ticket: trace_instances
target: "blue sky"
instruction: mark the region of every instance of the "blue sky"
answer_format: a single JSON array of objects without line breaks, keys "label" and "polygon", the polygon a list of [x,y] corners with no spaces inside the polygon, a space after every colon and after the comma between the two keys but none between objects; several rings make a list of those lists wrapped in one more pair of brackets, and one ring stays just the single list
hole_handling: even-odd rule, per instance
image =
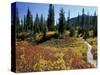
[{"label": "blue sky", "polygon": [[[27,9],[29,8],[33,16],[33,21],[35,18],[37,12],[40,17],[42,13],[45,19],[47,19],[48,14],[49,4],[45,4],[41,3],[43,4],[39,3],[29,3],[21,2],[17,2],[17,4],[16,5],[19,11],[19,15],[20,19],[23,19],[24,15],[28,14],[27,13]],[[68,14],[69,9],[70,11],[70,17],[73,18],[71,17],[76,17],[78,14],[78,12],[81,16],[83,7],[85,10],[85,14],[87,14],[89,12],[90,15],[94,15],[95,10],[97,14],[97,8],[92,6],[83,6],[69,5],[56,4],[52,4],[54,5],[55,17],[55,22],[58,21],[59,17],[59,13],[61,8],[63,8],[65,13],[65,17],[67,20]]]}]

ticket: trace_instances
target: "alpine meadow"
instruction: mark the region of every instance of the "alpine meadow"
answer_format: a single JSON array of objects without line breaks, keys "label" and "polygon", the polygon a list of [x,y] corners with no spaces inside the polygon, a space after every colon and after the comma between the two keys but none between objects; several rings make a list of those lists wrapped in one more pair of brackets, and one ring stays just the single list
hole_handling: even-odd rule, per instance
[{"label": "alpine meadow", "polygon": [[[35,3],[19,2],[15,2],[17,3],[12,3],[11,8],[11,21],[12,43],[11,41],[12,45],[12,70],[15,66],[15,72],[32,72],[49,71],[68,70],[83,69],[92,68],[96,68],[97,66],[97,7],[91,6],[85,6],[71,5],[55,4]],[[14,44],[15,42],[15,46]]]}]

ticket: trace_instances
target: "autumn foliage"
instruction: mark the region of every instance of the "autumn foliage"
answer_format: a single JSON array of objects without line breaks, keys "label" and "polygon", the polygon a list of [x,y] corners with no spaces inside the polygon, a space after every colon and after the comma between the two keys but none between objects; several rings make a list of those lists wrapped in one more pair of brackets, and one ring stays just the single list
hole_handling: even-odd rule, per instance
[{"label": "autumn foliage", "polygon": [[83,42],[81,38],[72,38],[66,37],[66,38],[61,40],[55,39],[55,41],[52,39],[37,45],[33,46],[31,42],[25,41],[21,41],[16,43],[16,49],[17,47],[16,54],[16,66],[17,72],[22,72],[39,71],[44,71],[61,70],[78,69],[92,68],[94,66],[87,63],[86,59],[86,55],[87,47]]}]

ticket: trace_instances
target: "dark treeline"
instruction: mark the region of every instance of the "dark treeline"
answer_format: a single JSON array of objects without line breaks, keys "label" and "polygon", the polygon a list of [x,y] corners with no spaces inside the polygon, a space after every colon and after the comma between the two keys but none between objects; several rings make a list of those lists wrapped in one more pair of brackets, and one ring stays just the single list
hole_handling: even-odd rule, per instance
[{"label": "dark treeline", "polygon": [[[82,10],[82,14],[81,16],[79,12],[78,15],[79,16],[72,18],[70,18],[70,10],[68,10],[68,16],[66,21],[65,16],[66,11],[65,13],[62,7],[59,14],[59,18],[57,23],[55,25],[55,14],[54,7],[51,3],[49,6],[48,12],[48,16],[46,20],[43,15],[42,13],[40,17],[39,17],[37,12],[36,16],[33,17],[33,16],[29,8],[28,7],[27,13],[28,14],[24,15],[24,18],[20,20],[19,17],[18,8],[14,9],[16,10],[15,15],[16,15],[15,18],[12,18],[12,22],[11,24],[16,26],[16,37],[19,38],[23,36],[22,40],[23,38],[23,40],[27,37],[31,36],[31,37],[35,38],[37,33],[40,35],[42,34],[43,35],[42,37],[43,39],[46,35],[46,32],[53,31],[54,31],[60,36],[64,34],[66,32],[64,31],[68,31],[70,32],[69,36],[71,36],[71,37],[75,35],[77,30],[77,36],[81,35],[82,36],[89,37],[89,31],[92,31],[93,33],[93,35],[91,36],[96,37],[97,35],[97,17],[96,12],[95,10],[94,15],[89,14],[89,12],[87,12],[87,14],[84,13],[85,11],[84,7]],[[34,22],[33,20],[34,17]]]}]

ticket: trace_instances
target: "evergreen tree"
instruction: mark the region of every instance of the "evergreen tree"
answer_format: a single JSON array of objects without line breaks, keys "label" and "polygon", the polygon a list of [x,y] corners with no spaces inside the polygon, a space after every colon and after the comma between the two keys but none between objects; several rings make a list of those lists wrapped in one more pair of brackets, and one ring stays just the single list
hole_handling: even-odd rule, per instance
[{"label": "evergreen tree", "polygon": [[60,15],[59,19],[59,23],[58,26],[59,24],[58,29],[59,34],[63,34],[65,29],[65,17],[63,7],[60,11],[59,17]]},{"label": "evergreen tree", "polygon": [[33,17],[31,13],[30,18],[31,18],[30,21],[30,29],[33,33]]},{"label": "evergreen tree", "polygon": [[26,20],[26,16],[24,14],[24,31],[27,31],[27,27]]},{"label": "evergreen tree", "polygon": [[85,33],[86,37],[89,37],[89,33],[90,25],[90,19],[89,12],[88,12],[86,17],[85,26]]},{"label": "evergreen tree", "polygon": [[93,28],[94,26],[93,31],[93,35],[94,37],[97,36],[97,18],[96,11],[94,12],[93,23]]},{"label": "evergreen tree", "polygon": [[93,23],[92,25],[93,21],[92,23],[93,19],[92,17],[94,16],[90,15],[90,30],[94,29],[93,28]]},{"label": "evergreen tree", "polygon": [[54,29],[54,25],[55,21],[54,18],[55,20],[54,15],[54,7],[51,3],[49,6],[48,16],[47,21],[48,30],[51,31],[55,30]]},{"label": "evergreen tree", "polygon": [[16,8],[16,14],[15,18],[16,16],[15,21],[16,32],[16,36],[18,36],[20,26],[20,22],[19,17],[18,8]]},{"label": "evergreen tree", "polygon": [[32,30],[33,19],[31,18],[33,18],[31,13],[28,7],[27,14],[26,20],[27,30]]},{"label": "evergreen tree", "polygon": [[40,26],[39,27],[41,32],[43,32],[43,28],[44,28],[43,24],[44,18],[43,20],[43,15],[41,13],[40,22]]},{"label": "evergreen tree", "polygon": [[84,35],[86,27],[85,29],[85,18],[84,7],[82,10],[82,16],[81,23],[81,27],[82,35]]},{"label": "evergreen tree", "polygon": [[75,31],[73,27],[71,27],[70,30],[70,37],[74,36],[75,35]]},{"label": "evergreen tree", "polygon": [[35,18],[34,25],[34,33],[39,33],[40,32],[39,23],[39,18],[37,13]]},{"label": "evergreen tree", "polygon": [[84,7],[82,10],[82,19],[81,20],[82,30],[84,30],[84,19],[85,21],[84,16],[85,16],[84,11]]},{"label": "evergreen tree", "polygon": [[88,11],[87,20],[87,24],[89,28],[90,25],[90,18],[89,13]]}]

